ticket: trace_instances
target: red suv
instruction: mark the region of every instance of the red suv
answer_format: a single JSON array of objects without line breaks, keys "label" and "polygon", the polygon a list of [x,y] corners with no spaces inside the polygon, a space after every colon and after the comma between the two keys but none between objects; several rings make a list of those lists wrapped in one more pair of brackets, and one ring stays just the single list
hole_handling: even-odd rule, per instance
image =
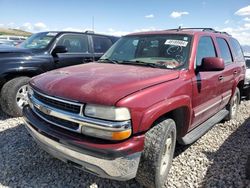
[{"label": "red suv", "polygon": [[165,181],[172,162],[176,141],[182,144],[190,144],[207,132],[212,126],[224,119],[228,120],[235,117],[244,83],[245,69],[245,63],[241,48],[237,40],[226,33],[219,32],[208,28],[180,28],[178,29],[130,34],[121,38],[105,53],[99,61],[60,69],[43,74],[32,79],[29,84],[29,106],[24,107],[24,114],[27,128],[29,132],[40,146],[49,153],[62,160],[86,171],[101,177],[119,180],[127,180],[135,178],[142,184],[148,187],[161,187]]}]

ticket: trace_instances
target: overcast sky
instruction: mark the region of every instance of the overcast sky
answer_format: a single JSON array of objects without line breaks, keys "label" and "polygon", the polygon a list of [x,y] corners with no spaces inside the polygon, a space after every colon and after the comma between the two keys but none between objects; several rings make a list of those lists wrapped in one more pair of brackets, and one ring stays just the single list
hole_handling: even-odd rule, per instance
[{"label": "overcast sky", "polygon": [[32,32],[36,32],[50,30],[68,30],[83,31],[92,29],[93,17],[94,19],[94,28],[96,32],[118,35],[123,35],[131,32],[153,30],[175,28],[179,26],[188,27],[212,27],[219,30],[223,30],[228,32],[240,40],[241,44],[246,44],[250,45],[250,0],[206,0],[202,1],[196,0],[131,0],[93,0],[89,1],[77,0],[72,1],[54,0],[0,0],[0,27],[17,28]]}]

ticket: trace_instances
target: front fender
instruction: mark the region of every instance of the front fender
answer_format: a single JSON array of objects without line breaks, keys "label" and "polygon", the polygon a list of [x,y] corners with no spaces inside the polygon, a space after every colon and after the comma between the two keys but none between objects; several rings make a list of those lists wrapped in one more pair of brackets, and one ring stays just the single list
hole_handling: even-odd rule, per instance
[{"label": "front fender", "polygon": [[162,116],[170,112],[179,108],[183,107],[188,110],[185,111],[185,125],[182,130],[182,131],[186,132],[188,129],[190,124],[191,116],[191,100],[189,96],[187,95],[182,95],[180,96],[179,96],[161,101],[160,102],[155,104],[146,110],[143,115],[142,120],[140,124],[140,131],[142,132],[146,131],[151,128],[151,127],[156,120]]}]

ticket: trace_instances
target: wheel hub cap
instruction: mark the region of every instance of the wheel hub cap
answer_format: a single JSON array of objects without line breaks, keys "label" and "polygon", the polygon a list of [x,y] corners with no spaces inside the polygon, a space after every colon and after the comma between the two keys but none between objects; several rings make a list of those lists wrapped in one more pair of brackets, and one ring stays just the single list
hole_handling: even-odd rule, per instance
[{"label": "wheel hub cap", "polygon": [[28,87],[29,86],[25,85],[21,87],[18,91],[16,95],[16,102],[19,108],[23,108],[27,103],[28,99]]}]

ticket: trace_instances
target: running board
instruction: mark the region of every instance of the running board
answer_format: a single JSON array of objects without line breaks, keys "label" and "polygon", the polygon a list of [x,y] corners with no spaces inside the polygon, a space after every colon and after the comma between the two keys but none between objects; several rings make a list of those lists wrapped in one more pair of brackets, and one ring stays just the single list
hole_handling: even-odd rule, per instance
[{"label": "running board", "polygon": [[218,123],[222,120],[228,115],[229,111],[225,109],[223,109],[210,118],[200,125],[192,130],[183,137],[178,141],[182,144],[187,145],[192,143],[198,139],[202,136],[208,131],[217,123]]}]

